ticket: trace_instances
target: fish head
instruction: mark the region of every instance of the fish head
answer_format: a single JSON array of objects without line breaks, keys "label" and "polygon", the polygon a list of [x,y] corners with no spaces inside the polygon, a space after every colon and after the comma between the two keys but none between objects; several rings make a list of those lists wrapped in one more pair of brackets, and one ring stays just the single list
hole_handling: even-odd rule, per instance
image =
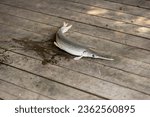
[{"label": "fish head", "polygon": [[98,58],[100,58],[97,53],[96,53],[93,51],[89,50],[85,50],[83,54],[84,58],[85,57]]},{"label": "fish head", "polygon": [[63,26],[61,28],[62,33],[65,33],[73,26],[71,25],[68,26],[68,23],[66,23],[64,22]]},{"label": "fish head", "polygon": [[84,50],[83,56],[85,57],[96,58],[108,60],[115,60],[113,58],[103,57],[103,56],[99,54],[94,51],[90,50],[86,50],[85,52]]}]

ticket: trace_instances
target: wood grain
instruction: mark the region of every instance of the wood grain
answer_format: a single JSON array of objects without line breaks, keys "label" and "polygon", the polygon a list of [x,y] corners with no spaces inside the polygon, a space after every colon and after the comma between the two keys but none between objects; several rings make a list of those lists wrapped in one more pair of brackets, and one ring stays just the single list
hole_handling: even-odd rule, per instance
[{"label": "wood grain", "polygon": [[[51,65],[52,64],[47,64],[43,66],[39,60],[33,59],[29,57],[25,56],[24,56],[7,51],[7,54],[11,57],[9,58],[13,61],[10,65],[15,67],[38,75],[56,81],[60,83],[60,82],[66,85],[71,86],[78,89],[94,94],[103,97],[107,97],[110,99],[149,99],[149,95],[142,93],[138,91],[132,90],[128,88],[123,87],[113,83],[108,82],[104,80],[95,78],[88,75],[85,75],[74,71],[57,66]],[[116,95],[119,94],[121,95]],[[75,62],[74,60],[73,62]],[[67,73],[66,71],[67,69]]]},{"label": "wood grain", "polygon": [[127,0],[123,1],[117,0],[106,0],[109,1],[118,3],[122,3],[122,4],[134,6],[143,8],[150,9],[150,1],[148,0]]},{"label": "wood grain", "polygon": [[[89,24],[93,26],[95,26],[103,28],[120,32],[128,33],[129,34],[136,35],[147,38],[149,39],[150,35],[150,29],[148,28],[135,25],[133,25],[119,21],[116,21],[104,18],[94,16],[92,17],[89,15],[72,11],[71,13],[69,10],[63,9],[61,7],[57,7],[58,9],[54,8],[57,6],[49,5],[51,4],[46,1],[42,2],[39,0],[30,1],[30,3],[23,0],[19,0],[19,2],[12,2],[9,4],[14,4],[21,7],[26,7],[26,9],[35,10],[40,12],[45,13],[52,15],[54,15],[58,17],[63,17],[61,18],[70,19],[79,22]],[[7,1],[10,2],[10,0]],[[61,5],[60,3],[59,5]]]},{"label": "wood grain", "polygon": [[[5,81],[0,79],[0,90],[1,88],[0,96],[5,99],[10,99],[8,100],[13,99],[35,99],[33,100],[39,99],[40,94],[35,93],[20,87],[15,85],[11,83],[5,82]],[[41,98],[45,98],[47,97],[41,96]],[[2,75],[1,78],[3,78]]]},{"label": "wood grain", "polygon": [[[150,99],[150,72],[149,74],[150,66],[150,47],[149,13],[148,8],[144,8],[142,2],[140,8],[135,6],[140,3],[133,0],[128,1],[128,5],[125,3],[119,3],[118,1],[104,0],[100,1],[96,0],[92,2],[91,0],[87,1],[81,0],[57,0],[53,1],[47,0],[44,1],[36,0],[28,2],[23,0],[1,0],[0,3],[0,51],[0,84],[0,98],[5,99]],[[73,41],[85,45],[103,55],[103,56],[112,57],[116,60],[111,62],[109,61],[104,61],[97,59],[84,58],[79,61],[74,61],[72,56],[58,49],[53,43],[55,39],[55,33],[64,21],[73,24],[73,28],[66,35]]]},{"label": "wood grain", "polygon": [[[136,51],[136,48],[128,47],[122,45],[121,44],[119,49],[118,46],[119,48],[118,44],[116,45],[115,45],[111,43],[105,43],[105,41],[94,40],[93,39],[92,37],[88,37],[85,35],[81,35],[77,33],[74,33],[73,35],[72,33],[73,41],[79,40],[78,41],[82,43],[80,44],[86,45],[91,44],[88,46],[95,48],[100,53],[104,53],[104,52],[111,55],[116,59],[115,61],[111,63],[106,61],[94,61],[114,68],[122,69],[131,73],[137,74],[141,76],[148,77],[150,76],[149,73],[150,65],[146,63],[150,63],[149,60],[149,51],[143,51],[142,54],[138,48]],[[11,29],[10,31],[10,33],[13,32],[11,33],[17,36],[10,37],[12,38],[21,37],[19,36],[20,31],[17,33],[14,32],[15,29]],[[33,22],[33,26],[28,20],[27,26],[28,30],[32,30],[33,32],[34,24]],[[45,38],[42,37],[39,37],[35,38],[35,36],[31,37],[36,39],[33,40],[40,41]],[[45,27],[44,26],[40,26],[40,24],[37,24],[36,26],[36,30],[42,30],[44,29],[38,29],[37,26],[41,27]],[[53,28],[49,28],[50,33],[51,32],[57,28],[55,26],[54,29]],[[6,27],[2,25],[1,27],[5,27],[2,29],[7,29],[7,33],[9,32],[8,29],[10,28],[4,28]],[[0,46],[4,47],[6,46],[8,47],[9,45],[7,46],[8,43],[7,42],[4,46],[3,44]],[[17,19],[13,21],[17,21],[19,26],[19,19],[18,21]],[[23,22],[24,26],[26,25],[26,22]],[[31,31],[27,36],[28,39],[28,35],[32,34],[31,33]],[[127,56],[128,58],[124,58],[124,56]],[[6,18],[9,19],[14,19],[12,18]],[[20,25],[23,23],[21,21]],[[33,28],[28,28],[29,26]],[[144,61],[145,63],[139,61]],[[105,49],[107,46],[107,50]],[[129,58],[133,58],[131,59],[127,59]],[[14,22],[11,23],[15,24]],[[39,31],[37,32],[38,34],[39,32]],[[28,32],[24,33],[27,34],[27,33]],[[20,20],[22,21],[24,20]],[[4,30],[3,32],[5,32]],[[45,31],[44,33],[46,33]],[[109,47],[110,45],[110,49]],[[138,61],[136,61],[137,59]],[[40,31],[41,32],[43,31]],[[41,38],[43,39],[40,39]],[[39,39],[41,40],[38,40]],[[115,46],[112,46],[113,45]]]},{"label": "wood grain", "polygon": [[[70,88],[66,86],[44,78],[31,74],[21,70],[4,65],[1,65],[0,78],[1,79],[7,82],[8,86],[12,84],[14,84],[19,87],[22,87],[23,92],[18,93],[17,89],[15,94],[15,91],[13,94],[18,96],[19,97],[21,95],[29,95],[31,96],[26,99],[34,99],[34,95],[37,94],[36,100],[37,99],[102,99],[97,97],[86,93],[76,89]],[[24,93],[28,91],[27,90],[34,92],[35,93],[31,94]],[[6,89],[3,87],[0,88],[3,90],[10,91],[10,89]],[[26,97],[22,96],[20,97],[24,97],[24,98]],[[14,90],[13,88],[12,90]]]},{"label": "wood grain", "polygon": [[[6,13],[20,17],[30,20],[32,20],[47,24],[51,25],[58,26],[60,27],[64,21],[68,22],[72,24],[73,24],[73,26],[72,30],[75,31],[88,35],[104,39],[119,43],[127,45],[130,45],[146,49],[146,50],[150,50],[150,45],[149,47],[150,40],[145,39],[140,37],[135,36],[122,33],[109,30],[101,28],[88,25],[81,23],[79,23],[60,18],[47,15],[35,12],[29,11],[30,10],[19,9],[17,8],[4,5],[0,5],[0,11],[4,13]],[[44,16],[44,20],[43,18]],[[50,34],[50,31],[49,32]]]},{"label": "wood grain", "polygon": [[109,10],[96,7],[93,6],[93,7],[90,6],[77,3],[70,2],[65,0],[56,0],[54,1],[48,1],[48,4],[52,4],[53,8],[58,7],[63,9],[63,8],[73,11],[77,12],[82,13],[93,16],[98,16],[104,18],[110,19],[116,21],[120,21],[132,24],[134,24],[146,27],[150,27],[150,19],[148,18],[132,15],[116,11]]},{"label": "wood grain", "polygon": [[9,100],[10,99],[15,100],[20,99],[18,97],[8,93],[9,92],[7,92],[0,90],[0,100]]},{"label": "wood grain", "polygon": [[91,0],[86,1],[88,0],[65,0],[67,1],[76,2],[74,3],[79,3],[91,6],[94,6],[107,9],[115,11],[119,11],[120,12],[134,15],[138,16],[142,16],[148,18],[150,18],[150,13],[148,9],[145,9],[134,6],[131,6],[119,3],[107,1],[105,0],[98,1],[100,0],[93,0],[95,1]]}]

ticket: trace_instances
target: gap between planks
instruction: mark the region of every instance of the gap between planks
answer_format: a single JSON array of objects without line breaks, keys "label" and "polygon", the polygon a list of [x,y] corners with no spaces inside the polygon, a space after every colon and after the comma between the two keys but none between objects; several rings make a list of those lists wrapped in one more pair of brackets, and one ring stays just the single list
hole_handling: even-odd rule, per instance
[{"label": "gap between planks", "polygon": [[[102,98],[83,92],[79,90],[74,89],[56,82],[49,79],[44,78],[28,72],[10,65],[3,64],[3,68],[5,68],[6,66],[7,71],[4,71],[5,69],[2,71],[1,76],[4,79],[0,79],[6,82],[22,88],[26,90],[30,91],[46,98],[53,99],[102,99]],[[40,97],[39,98],[40,100]]]},{"label": "gap between planks", "polygon": [[[31,71],[34,72],[36,71]],[[17,56],[17,58],[18,58],[18,57]],[[23,60],[23,59],[22,58],[22,60]],[[58,73],[59,73],[59,72],[58,71]],[[100,80],[100,79],[99,78],[99,80]]]},{"label": "gap between planks", "polygon": [[101,8],[110,10],[114,11],[118,11],[124,13],[133,15],[138,16],[142,16],[148,18],[150,18],[150,15],[149,10],[140,8],[139,7],[129,6],[118,3],[111,2],[103,0],[99,1],[100,0],[93,0],[95,1],[91,0],[86,1],[88,0],[65,0],[68,1],[76,3],[80,3],[80,4],[92,6]]},{"label": "gap between planks", "polygon": [[[28,31],[30,31],[35,33],[40,33],[35,31],[32,31],[32,29],[30,29],[29,27],[23,26],[24,28],[23,29]],[[136,48],[142,49],[145,50],[145,52],[150,50],[144,49],[144,48],[141,48],[133,45],[127,45],[127,46],[135,47]],[[15,26],[19,24],[16,24],[16,22],[13,21],[12,19],[10,22],[8,22],[10,26],[11,25],[11,22],[14,22],[14,24],[12,26]],[[46,27],[48,28],[48,25],[50,26],[53,26],[57,28],[59,28],[57,26],[51,25],[50,24],[42,23],[42,24],[45,24]],[[46,31],[45,33],[43,31],[42,34],[44,34],[45,35],[46,34],[47,35],[48,34],[48,31]],[[77,32],[77,33],[84,34],[84,35],[88,35],[89,34],[81,33],[81,32]],[[123,43],[119,43],[120,44],[126,45],[126,44]],[[7,15],[4,16],[4,17],[7,17]],[[41,23],[41,22],[37,22],[37,23]],[[10,16],[12,16],[13,19],[13,16],[11,15]],[[8,20],[9,17],[6,20]],[[36,22],[36,21],[33,21],[33,22]],[[104,38],[99,39],[100,40]],[[107,39],[104,39],[104,40],[107,40]],[[118,43],[118,42],[115,42],[115,43]],[[14,16],[15,18],[16,16]],[[20,18],[19,16],[18,18]],[[28,19],[26,19],[27,21]],[[15,23],[16,25],[14,25]],[[91,35],[89,35],[90,37]],[[114,41],[112,41],[113,43]],[[32,21],[32,20],[29,20]],[[29,29],[29,30],[26,29]],[[76,31],[73,31],[76,32]],[[149,47],[146,47],[149,48]],[[2,15],[3,16],[3,14]],[[23,20],[23,19],[21,18]],[[4,22],[6,24],[6,23]],[[142,52],[142,53],[144,53]],[[19,23],[19,22],[18,23]],[[39,24],[38,24],[39,25]],[[42,25],[41,25],[42,26]],[[39,27],[38,27],[39,28]],[[54,31],[53,31],[54,32]],[[41,33],[41,32],[40,32]],[[96,38],[97,38],[97,37]],[[111,40],[110,41],[111,41]],[[135,58],[134,59],[135,59]]]},{"label": "gap between planks", "polygon": [[[22,29],[33,32],[39,33],[40,32],[32,31],[32,29],[27,30],[26,27],[25,25],[25,28]],[[46,32],[42,32],[42,34],[46,34],[48,36],[50,34],[47,34],[47,30]],[[136,60],[136,58],[129,57],[131,60],[131,58]],[[127,50],[128,45],[127,47],[125,47]],[[17,22],[18,24],[19,26],[19,22]],[[44,27],[42,25],[39,26]],[[59,28],[57,27],[53,26],[56,28]],[[10,18],[13,19],[13,18],[14,17]],[[16,21],[18,19],[14,20]],[[49,25],[44,25],[47,26],[48,26]],[[144,51],[142,52],[143,54],[144,52]],[[7,20],[9,17],[6,19]],[[12,22],[7,22],[10,23]],[[13,23],[16,24],[15,22]],[[128,53],[129,55],[129,50]],[[140,55],[143,56],[145,55]],[[12,19],[11,21],[13,21]],[[87,38],[89,38],[88,36]],[[29,23],[29,22],[28,21],[28,23]],[[22,24],[21,23],[21,25],[22,25]],[[38,25],[39,25],[39,24],[38,23]],[[27,28],[28,28],[28,27],[27,26]],[[39,28],[39,27],[38,26],[38,28]],[[48,28],[49,27],[47,27],[47,28]],[[54,33],[55,33],[55,32],[54,31]],[[100,39],[99,38],[99,40],[100,40]],[[101,47],[101,49],[102,49],[102,48]],[[145,52],[146,52],[147,51],[145,51]],[[147,54],[148,54],[148,53],[147,52]],[[127,55],[127,57],[128,57],[128,56]],[[144,61],[143,60],[143,62],[144,62]]]},{"label": "gap between planks", "polygon": [[[108,63],[106,62],[106,63],[105,62],[98,62],[99,64],[106,65],[113,68],[120,70],[122,69],[114,66],[110,66],[110,63]],[[131,69],[129,68],[128,69],[130,69],[130,70],[124,69],[122,71],[125,71],[133,74],[139,75],[140,77],[141,73],[137,74],[137,72],[131,72]],[[142,74],[144,73],[143,71],[144,69],[142,70],[142,68],[139,68],[142,67],[141,64],[138,62],[136,64],[139,64],[141,66],[138,68],[138,72],[139,70],[141,71],[142,70]],[[131,64],[131,66],[130,67],[132,67],[132,64],[134,65],[133,63],[128,63],[127,60],[129,61],[129,60],[131,61],[130,59],[128,60],[128,59],[125,59],[125,58],[120,58],[120,59],[125,59],[127,63],[126,64]],[[7,33],[8,31],[6,31]],[[20,33],[18,32],[18,34]],[[122,64],[121,62],[120,64]],[[134,69],[133,71],[135,71]],[[40,37],[43,38],[43,37]],[[123,63],[125,64],[124,62]],[[146,69],[146,67],[145,68]],[[14,30],[14,29],[13,29]],[[13,38],[13,37],[12,38]],[[37,39],[36,39],[37,40]],[[3,45],[2,45],[3,46]],[[97,62],[96,63],[97,63]],[[144,64],[144,63],[143,63]],[[146,65],[146,64],[145,64]],[[138,67],[138,66],[137,66]],[[148,67],[148,66],[147,66]],[[148,69],[148,68],[147,68]],[[140,69],[141,69],[141,70]],[[146,72],[145,72],[146,73]],[[143,76],[143,75],[142,75]],[[145,75],[144,76],[145,76]]]},{"label": "gap between planks", "polygon": [[[132,26],[134,30],[129,31],[131,27],[130,24],[127,24],[127,23],[123,24],[120,22],[122,26],[120,27],[120,24],[116,23],[115,28],[114,25],[111,24],[114,24],[113,21],[104,18],[105,20],[100,20],[100,17],[98,18],[94,16],[93,17],[95,17],[94,19],[94,22],[90,19],[91,17],[89,17],[89,15],[84,15],[84,14],[82,14],[82,17],[80,17],[80,20],[77,17],[74,16],[79,15],[80,16],[81,15],[81,13],[77,13],[77,12],[75,12],[73,13],[72,11],[71,14],[70,13],[68,10],[63,9],[63,13],[59,13],[60,11],[58,10],[56,11],[56,9],[53,8],[50,8],[50,6],[47,7],[50,9],[48,11],[51,11],[51,12],[48,12],[44,10],[44,12],[43,12],[43,10],[38,10],[39,13],[41,12],[41,13],[45,13],[45,14],[53,15],[58,17],[63,18],[68,20],[72,20],[73,21],[79,22],[84,24],[88,24],[95,27],[100,27],[100,28],[103,28],[108,30],[111,30],[111,31],[121,32],[126,34],[134,35],[134,36],[142,37],[146,39],[149,39],[149,35],[148,32],[145,32],[143,33],[141,31],[138,31],[141,30],[141,28],[142,28],[143,31],[143,28],[144,28],[144,30],[150,30],[148,28],[145,27],[145,28],[143,27],[143,28],[142,27],[140,28],[140,27],[136,26],[136,25]],[[29,10],[37,11],[37,8],[35,6],[34,9],[33,8],[32,6],[28,6],[23,4],[23,6],[20,3],[19,6],[16,6],[16,4],[15,4],[15,7],[18,7],[19,8],[19,7],[22,8],[22,7],[31,7],[31,8],[24,8]],[[126,29],[122,27],[123,25],[126,25],[126,28],[128,27],[128,29]],[[99,22],[95,24],[94,22]],[[87,19],[89,19],[87,23]],[[31,2],[30,2],[30,5],[31,5]],[[35,5],[32,3],[32,5]],[[70,15],[73,15],[70,17]],[[105,21],[105,20],[108,20],[108,21]],[[96,24],[99,24],[99,25],[96,25]],[[68,16],[70,17],[69,19]],[[13,5],[11,5],[12,7]],[[83,17],[83,15],[85,16]],[[83,19],[81,20],[81,18]],[[106,25],[108,25],[108,27]],[[46,7],[46,6],[43,6]],[[85,19],[85,18],[87,18]],[[12,4],[13,4],[13,3]],[[39,9],[39,8],[38,8]],[[35,9],[36,9],[36,10]],[[70,18],[71,18],[71,19]],[[112,22],[112,23],[111,23]],[[122,30],[123,29],[123,30]],[[138,30],[137,30],[138,29]]]},{"label": "gap between planks", "polygon": [[[82,70],[86,68],[83,67],[82,69],[78,70],[74,68],[70,69],[72,68],[68,68],[71,66],[66,66],[67,63],[66,62],[62,62],[65,64],[60,64],[56,65],[56,66],[64,68],[72,71],[80,73],[86,75],[88,75],[95,78],[102,79],[105,81],[112,83],[114,83],[118,85],[121,85],[116,83],[115,82],[110,80],[109,78],[109,80],[105,80],[102,78],[96,75],[92,74],[87,74],[89,70],[88,68],[87,71]],[[28,56],[28,57],[42,61],[43,60],[35,55],[34,57],[32,53],[31,56],[28,52],[28,54],[22,54],[20,53],[23,53],[19,51],[19,53],[17,52],[11,51],[17,54],[19,54],[23,55],[24,56]],[[126,71],[124,70],[116,68],[118,69],[115,68],[112,68],[112,69],[116,69],[118,71],[122,71],[126,73],[132,74],[134,73],[129,72]],[[81,64],[85,65],[89,62],[92,62],[92,65],[95,66],[94,63],[94,62],[87,60],[88,61]],[[97,63],[101,66],[98,67],[102,66],[105,66],[105,64],[101,64]],[[134,78],[130,78],[128,75],[129,79],[133,79]],[[135,75],[136,75],[140,76],[138,74],[133,74]],[[126,86],[122,84],[121,86],[125,86],[124,87]],[[104,69],[108,70],[109,69],[103,68]],[[123,76],[123,74],[119,75],[122,76]],[[127,87],[127,88],[131,88],[132,89],[131,87]],[[106,66],[109,68],[110,68],[112,67],[110,67]],[[107,73],[106,77],[108,75]],[[96,62],[95,64],[97,64]],[[73,63],[72,65],[74,65]],[[77,64],[76,66],[78,66]],[[94,67],[93,69],[95,69]],[[134,76],[136,77],[138,76]]]},{"label": "gap between planks", "polygon": [[[8,81],[1,79],[0,78],[0,83],[1,83],[0,87],[2,92],[4,92],[1,94],[5,94],[1,96],[5,96],[8,100],[10,95],[11,96],[12,96],[17,99],[39,99],[41,96],[41,99],[52,99],[52,98],[39,94],[27,89],[26,89],[23,87],[17,85]],[[12,97],[9,98],[12,99]]]},{"label": "gap between planks", "polygon": [[14,100],[19,99],[18,97],[14,95],[9,93],[10,92],[4,91],[1,89],[0,90],[0,100],[10,100],[10,99]]},{"label": "gap between planks", "polygon": [[[116,69],[121,70],[121,69],[117,67],[117,68],[114,66],[110,66],[110,63],[107,64],[107,61],[106,63],[104,62],[103,62],[98,63],[104,65],[108,65],[108,66]],[[121,71],[125,71],[130,73],[134,73],[137,75],[141,75],[141,72],[140,74],[136,74],[138,72],[130,72],[132,70],[127,71],[129,70],[125,69]],[[144,68],[143,70],[140,68],[139,71],[141,69],[142,70],[142,74],[145,72],[143,72]],[[141,66],[141,64],[137,63],[135,63],[140,65],[141,68]],[[119,58],[122,59],[123,59],[123,58]],[[129,61],[128,58],[127,60]],[[8,32],[8,31],[7,30],[7,32]],[[42,38],[42,37],[41,36],[41,38]],[[124,59],[125,59],[126,58],[124,58]],[[127,63],[126,62],[126,64],[127,64]],[[130,62],[130,64],[131,64],[131,63]],[[143,64],[144,64],[144,63],[143,62]],[[145,63],[145,65],[146,65],[146,64]],[[132,66],[131,65],[131,67],[132,67]],[[134,69],[134,71],[135,71],[135,70]]]},{"label": "gap between planks", "polygon": [[[117,0],[105,0],[111,2],[118,3],[131,6],[137,7],[150,10],[150,1],[146,0],[127,0],[123,1],[119,0],[115,1]],[[144,2],[145,2],[145,3],[144,4]]]},{"label": "gap between planks", "polygon": [[[140,38],[136,36],[136,37],[133,37],[131,35],[128,35],[128,36],[131,36],[131,39],[134,39],[135,38],[135,40],[138,40],[139,42],[138,44],[135,45],[139,47],[140,46],[140,48],[145,48],[145,45],[143,45],[144,43],[147,40],[143,41],[142,42],[140,41],[142,38]],[[114,42],[122,43],[122,44],[125,44],[119,41],[120,39],[115,39],[115,40],[110,39],[110,37],[107,37],[108,35],[111,35],[111,33],[114,33],[108,30],[107,31],[109,31],[109,34],[105,35],[105,38],[106,40],[109,40]],[[128,39],[124,40],[126,42],[127,45],[132,45],[135,44],[135,42],[133,44],[132,41],[128,40]],[[104,29],[101,29],[102,30],[102,34],[103,34],[103,32],[107,32]],[[24,16],[22,16],[20,18],[22,17],[26,19],[31,20],[31,19],[27,18],[24,17]],[[99,37],[103,39],[104,37],[101,37],[101,36],[97,35]],[[83,34],[86,34],[89,35],[89,33],[85,33],[85,32]],[[123,36],[123,34],[118,34]],[[95,35],[90,35],[90,36],[95,36]],[[115,35],[112,35],[113,38]],[[12,11],[16,11],[17,9]],[[47,15],[44,16],[49,17]],[[95,27],[96,29],[95,30],[97,30],[97,28]],[[149,49],[150,47],[146,48]],[[141,43],[143,43],[143,44],[141,45]],[[148,43],[145,43],[145,44],[148,44]],[[39,23],[41,23],[41,21]],[[116,36],[115,38],[117,38]],[[130,44],[131,42],[132,44]],[[36,20],[36,19],[33,19]],[[57,24],[58,22],[56,23]],[[58,19],[57,20],[58,21]],[[89,26],[88,27],[89,28]],[[97,33],[98,34],[98,32]],[[10,10],[9,10],[10,11]],[[27,12],[27,11],[26,12]],[[15,14],[14,14],[15,15]],[[34,14],[33,14],[34,15]],[[46,21],[47,22],[47,21]],[[50,24],[49,24],[50,25]],[[83,25],[83,24],[82,24]],[[58,26],[58,25],[57,26]],[[86,27],[87,27],[87,26]],[[99,28],[100,29],[100,28]],[[82,30],[81,31],[82,31]],[[111,33],[110,33],[111,32]],[[106,37],[107,37],[107,38]],[[144,38],[143,38],[144,39]],[[122,41],[123,41],[123,40]],[[129,42],[128,42],[129,41]],[[128,42],[128,43],[127,43]]]},{"label": "gap between planks", "polygon": [[75,3],[67,0],[68,1],[64,0],[57,0],[49,2],[49,3],[53,4],[53,7],[59,7],[72,11],[85,14],[89,15],[94,16],[105,18],[110,20],[119,21],[130,24],[139,26],[148,27],[146,28],[150,27],[150,20],[147,18],[140,16],[142,17],[126,14],[127,13],[123,13],[116,11],[111,11],[109,10],[96,7],[92,7],[88,5],[84,5],[79,3]]},{"label": "gap between planks", "polygon": [[[64,96],[62,97],[57,98],[59,99],[89,99],[87,98],[92,99],[104,99],[108,100],[108,98],[95,94],[81,89],[79,89],[70,85],[64,84],[66,83],[59,82],[59,81],[48,78],[41,75],[36,74],[27,70],[22,69],[8,64],[2,63],[3,64],[7,66],[18,70],[26,73],[27,74],[33,75],[41,78],[45,80],[47,80],[58,84],[64,86],[69,88],[67,89],[73,89],[72,91],[74,92],[63,92],[66,93],[71,93],[71,94],[76,96],[76,97],[73,97],[71,98],[72,97],[64,98]],[[9,83],[11,82],[4,80],[4,81]],[[83,98],[78,97],[78,96],[82,95],[81,97]],[[42,95],[40,94],[36,92],[34,93],[36,93],[40,95]],[[46,96],[46,97],[48,96],[41,94],[44,96]],[[55,99],[53,98],[51,97],[51,99]],[[14,84],[17,86],[19,85]],[[12,84],[13,84],[15,83],[10,83]],[[74,94],[77,94],[77,97],[76,95]],[[68,94],[63,94],[66,95]],[[2,80],[1,78],[0,80]],[[27,90],[29,90],[28,88]],[[34,92],[33,90],[32,92]]]}]

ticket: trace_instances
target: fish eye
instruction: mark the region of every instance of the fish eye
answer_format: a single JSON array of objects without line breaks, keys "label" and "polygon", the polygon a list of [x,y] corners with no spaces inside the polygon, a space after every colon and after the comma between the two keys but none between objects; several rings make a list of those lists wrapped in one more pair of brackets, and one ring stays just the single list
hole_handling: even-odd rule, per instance
[{"label": "fish eye", "polygon": [[92,56],[93,57],[95,57],[93,53]]}]

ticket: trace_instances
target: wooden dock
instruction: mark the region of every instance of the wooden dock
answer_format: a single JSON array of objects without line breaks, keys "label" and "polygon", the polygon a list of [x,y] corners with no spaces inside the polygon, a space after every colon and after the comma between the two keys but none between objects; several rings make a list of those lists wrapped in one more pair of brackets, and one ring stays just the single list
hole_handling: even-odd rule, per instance
[{"label": "wooden dock", "polygon": [[[150,99],[150,0],[78,0],[4,0],[0,0],[0,99],[81,99],[94,99],[98,100],[102,99]],[[114,61],[107,61],[98,59],[84,58],[78,61],[73,60],[73,56],[68,54],[54,46],[53,42],[55,39],[56,30],[65,22],[74,25],[67,34],[68,37],[77,43],[82,44],[106,56],[114,58]]]}]

